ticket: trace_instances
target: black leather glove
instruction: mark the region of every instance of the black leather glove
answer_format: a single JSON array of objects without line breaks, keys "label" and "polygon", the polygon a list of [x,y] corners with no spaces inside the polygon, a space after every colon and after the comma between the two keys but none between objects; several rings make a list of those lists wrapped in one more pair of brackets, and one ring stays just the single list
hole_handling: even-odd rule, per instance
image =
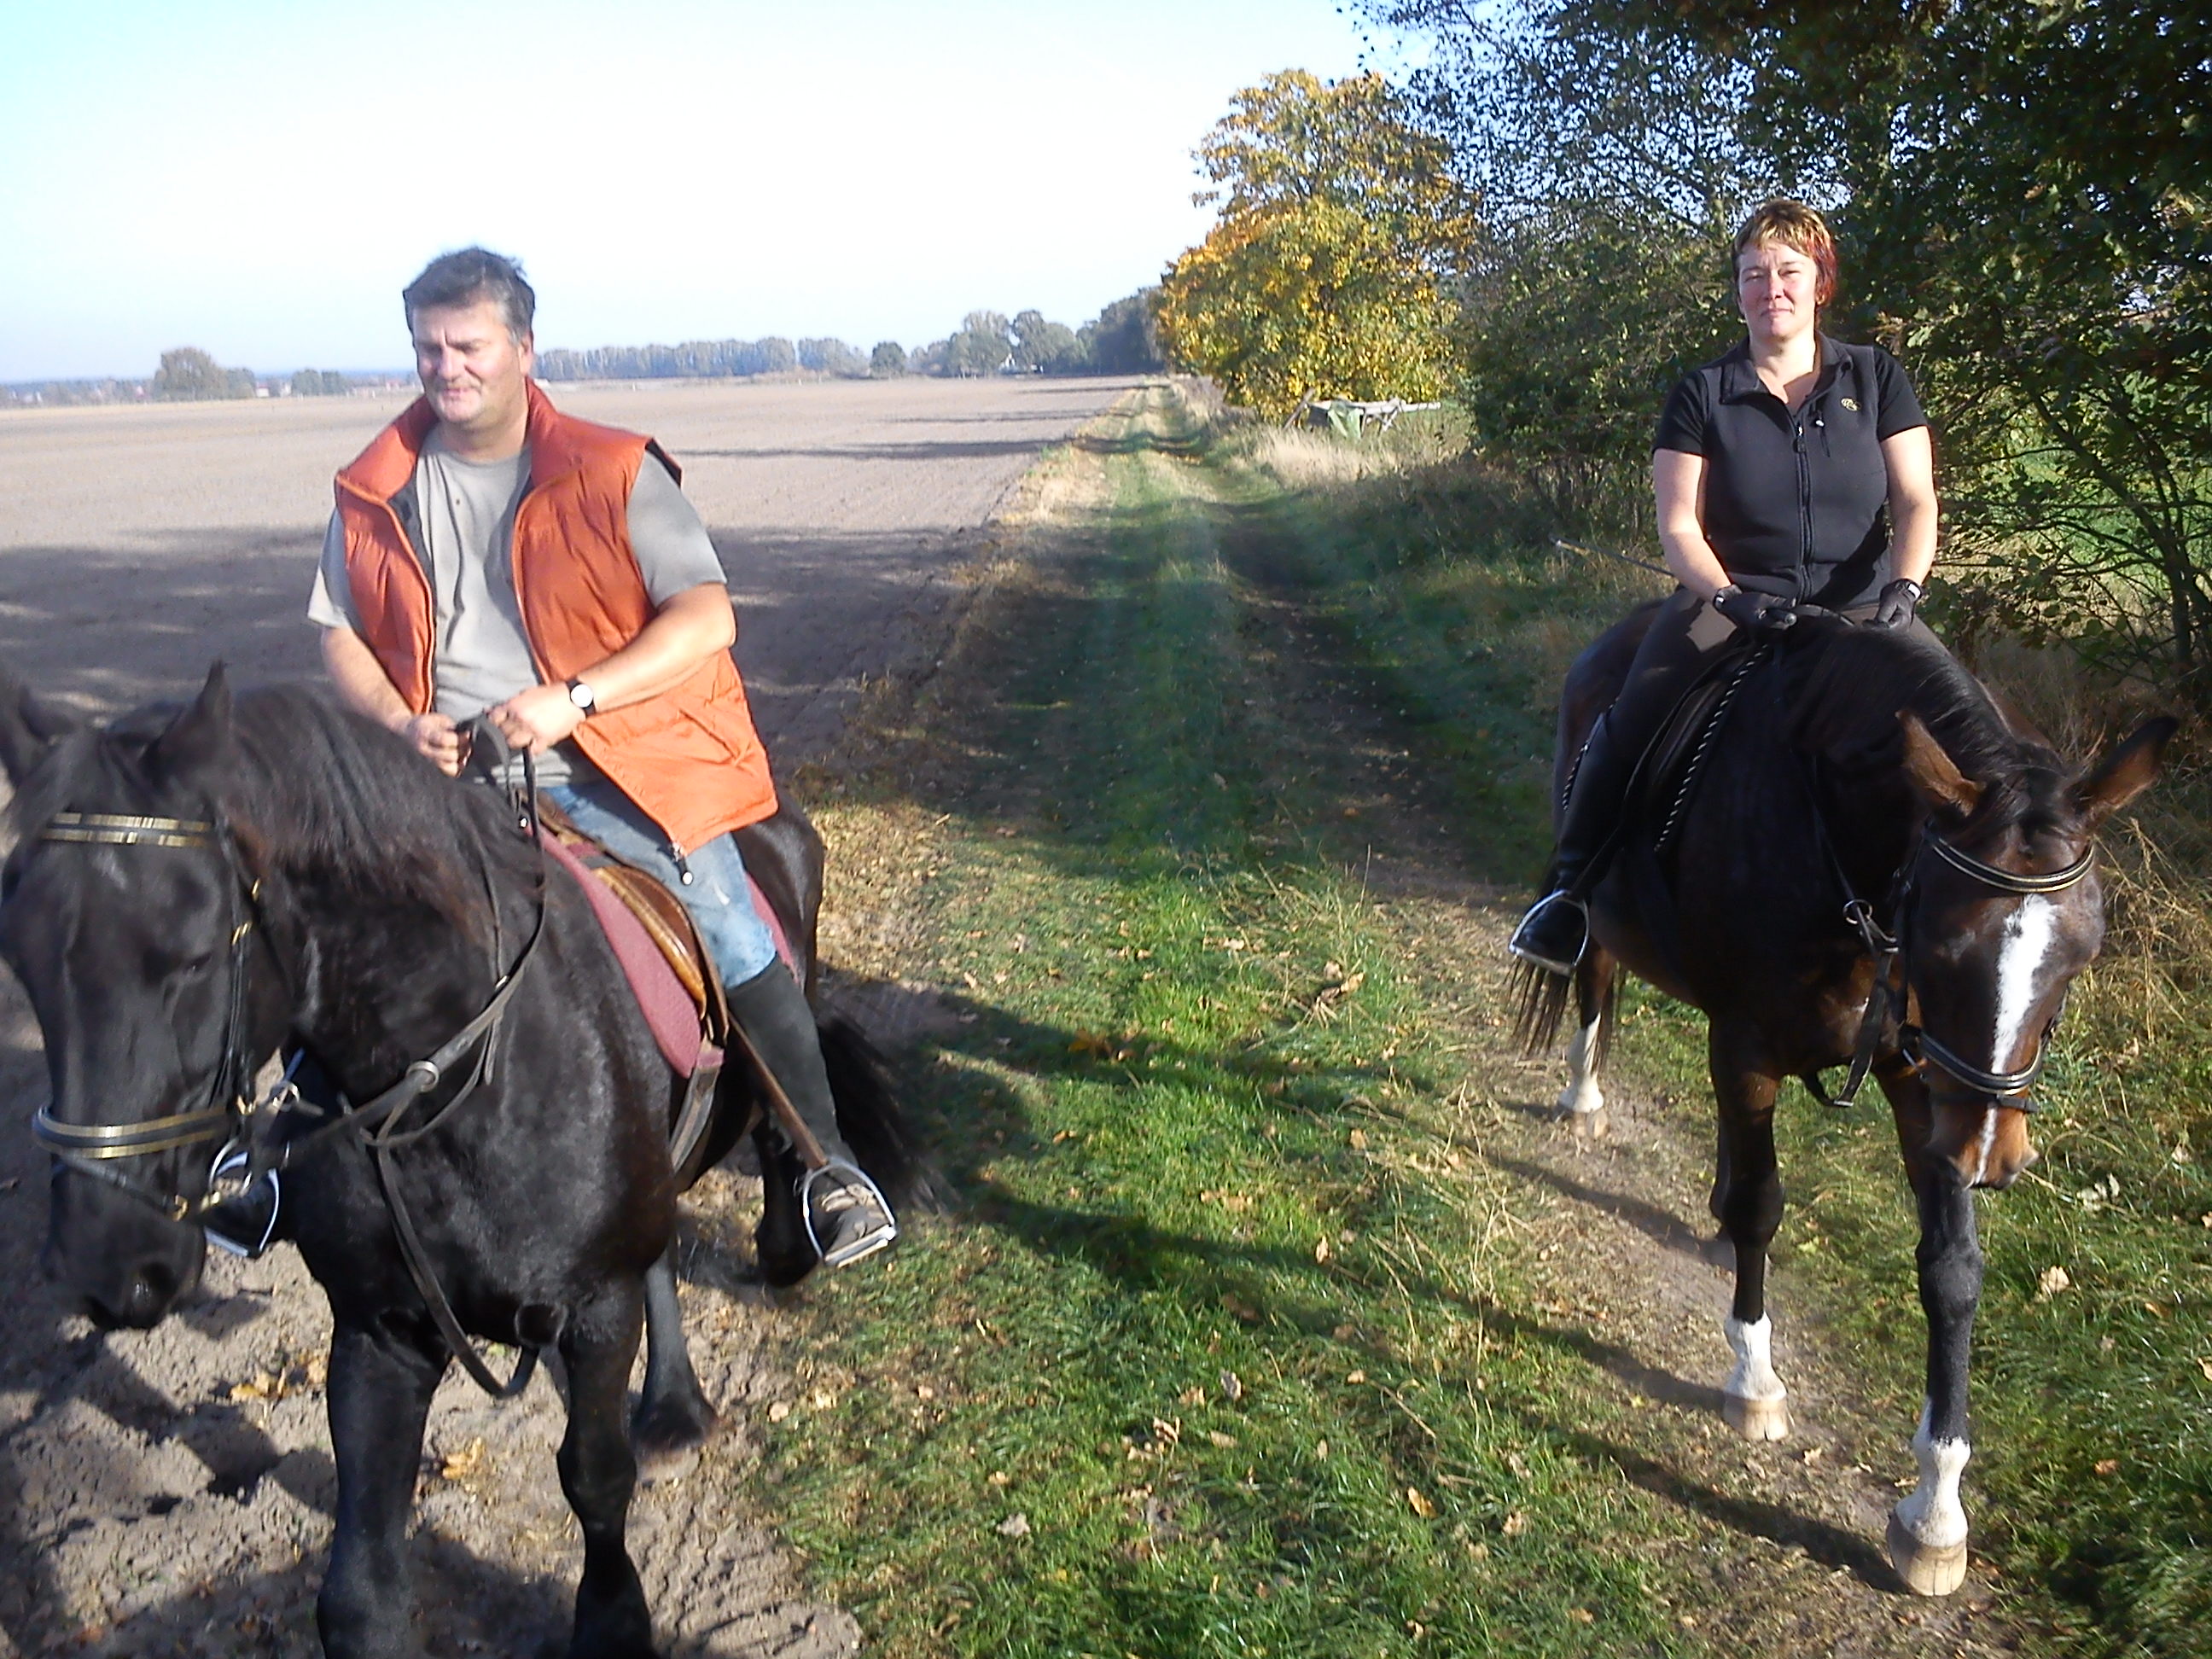
[{"label": "black leather glove", "polygon": [[1776,635],[1793,626],[1796,619],[1793,601],[1780,596],[1747,591],[1732,585],[1717,591],[1711,602],[1714,610],[1737,626],[1756,635]]},{"label": "black leather glove", "polygon": [[1925,592],[1920,584],[1902,577],[1887,584],[1881,592],[1877,602],[1877,609],[1870,625],[1890,629],[1903,629],[1913,621],[1917,604]]}]

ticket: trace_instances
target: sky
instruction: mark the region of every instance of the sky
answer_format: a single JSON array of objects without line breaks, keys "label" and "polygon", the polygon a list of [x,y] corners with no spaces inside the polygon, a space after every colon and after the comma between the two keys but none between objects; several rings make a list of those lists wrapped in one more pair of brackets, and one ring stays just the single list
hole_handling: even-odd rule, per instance
[{"label": "sky", "polygon": [[151,374],[162,349],[189,344],[258,372],[404,366],[410,358],[397,292],[438,252],[476,243],[521,258],[538,294],[540,349],[781,336],[917,344],[947,335],[969,309],[1037,310],[1074,326],[1149,282],[1212,223],[1189,153],[1240,88],[1287,67],[1334,78],[1395,63],[1392,43],[1335,0],[392,0],[374,7],[298,0],[0,0],[0,380]]}]

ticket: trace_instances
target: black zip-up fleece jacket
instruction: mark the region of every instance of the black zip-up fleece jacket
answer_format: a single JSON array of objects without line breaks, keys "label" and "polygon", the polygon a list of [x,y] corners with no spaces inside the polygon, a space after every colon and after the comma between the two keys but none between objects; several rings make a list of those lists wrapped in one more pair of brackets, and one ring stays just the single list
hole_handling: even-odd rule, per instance
[{"label": "black zip-up fleece jacket", "polygon": [[1741,587],[1839,609],[1871,601],[1893,574],[1887,507],[1888,481],[1880,443],[1897,433],[1928,423],[1902,365],[1880,347],[1844,343],[1823,334],[1816,387],[1794,414],[1759,380],[1746,342],[1685,377],[1669,394],[1653,447],[1703,456],[1706,462],[1702,519],[1705,535],[1730,577]]}]

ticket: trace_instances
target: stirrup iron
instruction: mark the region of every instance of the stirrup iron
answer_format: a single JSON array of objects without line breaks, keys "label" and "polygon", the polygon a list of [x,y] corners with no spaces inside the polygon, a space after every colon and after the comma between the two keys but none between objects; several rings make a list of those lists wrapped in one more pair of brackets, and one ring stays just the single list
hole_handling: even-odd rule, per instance
[{"label": "stirrup iron", "polygon": [[[833,1159],[807,1171],[799,1182],[798,1195],[802,1222],[809,1242],[822,1266],[836,1270],[863,1260],[887,1248],[899,1237],[899,1226],[891,1207],[872,1177],[856,1164]],[[885,1222],[882,1229],[835,1253],[825,1249],[815,1229],[811,1198],[817,1182],[827,1176],[835,1176],[840,1185],[856,1184],[864,1188],[873,1200]]]}]

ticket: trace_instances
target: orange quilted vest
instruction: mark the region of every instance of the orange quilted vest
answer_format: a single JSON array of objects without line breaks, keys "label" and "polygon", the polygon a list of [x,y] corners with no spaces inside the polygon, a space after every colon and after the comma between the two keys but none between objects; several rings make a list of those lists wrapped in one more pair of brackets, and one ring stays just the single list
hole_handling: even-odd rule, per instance
[{"label": "orange quilted vest", "polygon": [[[528,642],[543,681],[552,684],[583,673],[630,642],[655,611],[628,538],[627,510],[630,489],[648,452],[666,460],[648,438],[562,415],[533,382],[528,386],[529,484],[514,517],[512,569]],[[685,850],[772,814],[776,793],[737,670],[727,652],[717,652],[678,686],[641,702],[593,714],[573,734],[577,747]],[[344,532],[348,579],[364,638],[404,702],[418,714],[432,706],[435,605],[424,565],[410,541],[394,499],[410,486],[422,443],[436,420],[426,400],[416,400],[335,478],[336,501]]]}]

